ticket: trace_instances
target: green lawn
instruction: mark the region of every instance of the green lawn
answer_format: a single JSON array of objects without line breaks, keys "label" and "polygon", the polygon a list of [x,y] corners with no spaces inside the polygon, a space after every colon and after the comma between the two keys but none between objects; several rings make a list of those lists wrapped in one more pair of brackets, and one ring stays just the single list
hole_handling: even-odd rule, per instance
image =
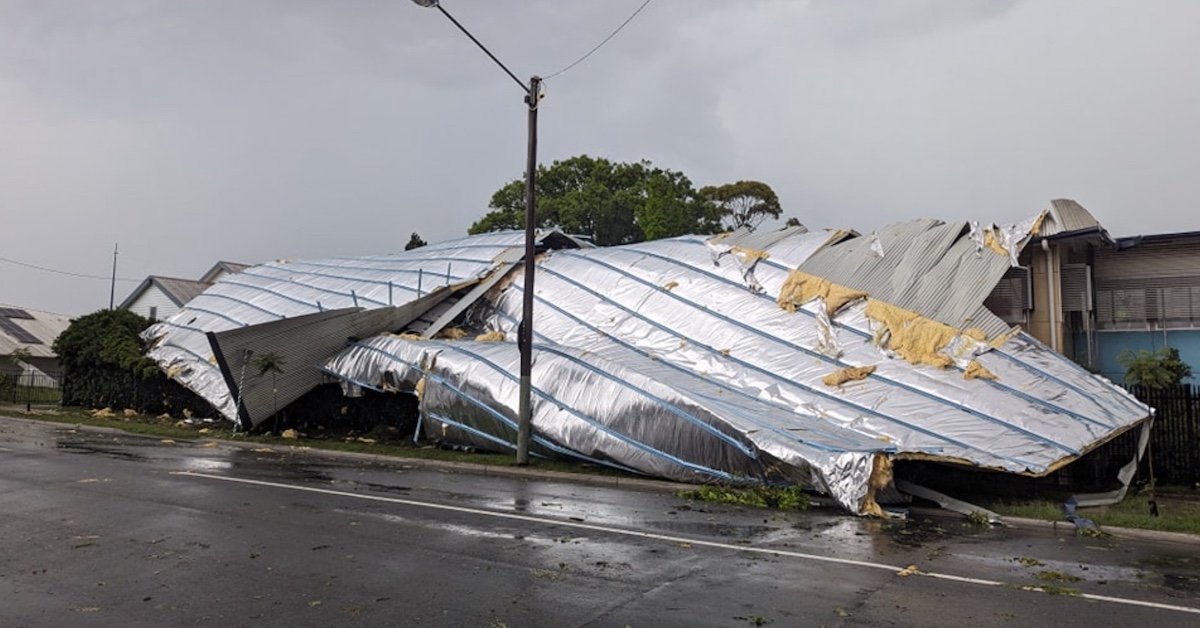
[{"label": "green lawn", "polygon": [[[1149,502],[1151,495],[1149,491],[1128,495],[1119,505],[1079,509],[1076,514],[1094,521],[1102,528],[1108,526],[1200,534],[1200,491],[1190,491],[1186,489],[1164,489],[1155,492],[1153,496],[1158,506],[1158,516],[1153,516],[1150,512]],[[999,514],[1004,515],[1051,521],[1064,521],[1063,504],[1044,501],[1028,501],[1026,502],[990,503],[982,504]]]}]

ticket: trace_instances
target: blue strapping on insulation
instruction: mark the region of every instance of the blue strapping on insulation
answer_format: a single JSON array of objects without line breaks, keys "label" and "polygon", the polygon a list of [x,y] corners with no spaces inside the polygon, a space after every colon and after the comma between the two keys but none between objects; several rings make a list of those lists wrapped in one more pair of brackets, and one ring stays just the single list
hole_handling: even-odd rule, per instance
[{"label": "blue strapping on insulation", "polygon": [[[249,327],[251,324],[234,318],[222,313],[200,306],[195,305],[193,300],[188,303],[187,308],[188,312],[198,312],[219,318],[227,321],[235,325],[239,328]],[[207,332],[198,328],[181,325],[177,325],[167,322],[163,322],[166,324],[179,327],[205,335]]]},{"label": "blue strapping on insulation", "polygon": [[[960,442],[946,436],[907,422],[851,401],[839,398],[796,381],[781,377],[760,367],[731,356],[724,357],[746,368],[760,373],[785,385],[799,388],[840,405],[851,407],[858,411],[904,426],[917,432],[960,447],[992,454],[992,452]],[[542,268],[543,272],[553,275],[562,280],[575,285],[580,289],[590,293],[603,300],[608,300],[603,295],[558,273]],[[1043,465],[1037,465],[1021,460],[1003,456],[997,456],[1030,469],[1044,469]],[[676,336],[682,336],[654,321],[643,319],[648,324]],[[625,311],[634,316],[641,318],[637,313],[622,305],[609,301],[613,306]],[[692,342],[696,345],[716,354],[720,353],[714,348],[704,343]]]},{"label": "blue strapping on insulation", "polygon": [[[609,461],[593,458],[559,446],[536,436],[533,441],[544,448],[569,457],[638,475],[647,475],[642,472]],[[455,421],[443,415],[431,413],[432,417],[449,425],[477,435],[486,439],[514,450],[516,449],[515,445],[495,436],[486,433],[463,423]],[[542,458],[546,457],[531,451],[531,454]]]},{"label": "blue strapping on insulation", "polygon": [[[505,416],[494,409],[483,404],[435,374],[425,372],[417,365],[401,359],[397,356],[362,343],[356,343],[362,348],[378,352],[395,361],[405,364],[414,370],[428,375],[456,394],[476,407],[491,415],[514,431],[518,429],[516,424]],[[551,451],[570,457],[640,475],[646,475],[642,472],[611,461],[590,457],[578,452],[565,448],[534,434],[531,441]],[[338,378],[381,393],[387,392],[380,388],[353,378],[343,376],[322,366],[319,370]],[[418,414],[420,420],[423,415]]]},{"label": "blue strapping on insulation", "polygon": [[[538,387],[531,387],[531,391],[537,391],[538,396],[553,403],[583,421],[592,425],[603,432],[608,433],[644,451],[656,453],[677,464],[696,470],[714,473],[723,473],[678,458],[672,455],[635,440],[621,433],[568,405],[556,403]],[[494,362],[476,352],[465,349],[463,345],[434,340],[422,341],[464,354],[488,366],[511,381],[520,381],[509,370],[502,368]],[[730,443],[740,448],[748,458],[760,463],[755,452],[745,447],[740,443],[734,441]],[[536,349],[557,352],[543,346]]]},{"label": "blue strapping on insulation", "polygon": [[[288,283],[319,292],[330,294],[349,299],[349,293],[322,287],[298,281],[290,277],[278,277],[257,273],[252,273],[248,271],[243,271],[242,274],[277,282]],[[386,306],[387,302],[367,297],[360,297],[365,301],[369,301],[377,304],[381,306]],[[395,285],[413,292],[417,291],[400,284]]]},{"label": "blue strapping on insulation", "polygon": [[[807,439],[782,427],[764,422],[751,415],[747,415],[741,412],[732,412],[740,418],[787,440],[799,442],[818,450],[828,452],[897,451],[894,446],[881,449],[873,447],[869,450],[847,447],[837,447]],[[783,404],[763,399],[714,379],[695,373],[664,359],[661,364],[688,376],[700,379],[715,387],[756,402],[772,406],[794,414],[794,409]],[[599,330],[595,326],[554,304],[547,302],[540,297],[534,297],[546,307],[571,320],[578,325],[593,330]],[[630,343],[612,336],[607,336],[609,340],[649,359],[650,353]],[[834,440],[849,442],[843,434],[826,430],[818,425],[808,430]],[[517,320],[502,311],[501,315],[515,325]],[[552,345],[558,344],[551,341],[545,344]],[[539,336],[535,328],[535,337]],[[728,404],[722,406],[729,408]]]},{"label": "blue strapping on insulation", "polygon": [[[601,432],[608,434],[614,438],[646,453],[660,457],[682,467],[724,479],[733,479],[730,474],[680,459],[670,454],[658,450],[618,432],[571,408],[564,408],[581,420],[591,425]],[[496,411],[483,405],[472,397],[463,393],[439,377],[429,374],[444,385],[462,395],[466,399],[487,412],[496,414]],[[367,350],[376,352],[398,362],[412,365],[394,354],[357,341],[353,346],[361,347]],[[511,380],[515,380],[511,373],[486,359],[480,357],[479,360]],[[535,387],[531,387],[531,391],[544,399],[549,399],[541,390]]]},{"label": "blue strapping on insulation", "polygon": [[[191,304],[198,300],[207,298],[222,299],[235,302],[268,315],[273,316],[281,320],[287,318],[285,315],[272,311],[239,298],[213,292],[205,292],[198,296],[187,304],[186,309],[201,309]],[[241,326],[248,326],[248,323],[242,322]],[[206,313],[218,315],[211,311]],[[234,319],[226,317],[229,320],[233,321]]]},{"label": "blue strapping on insulation", "polygon": [[[572,355],[549,346],[541,346],[540,351],[557,355],[583,367],[619,385],[629,389],[667,409],[677,416],[733,446],[741,450],[743,454],[753,459],[758,459],[757,451],[673,404],[630,383],[617,378],[610,373],[597,368]],[[463,351],[477,357],[476,353]]]},{"label": "blue strapping on insulation", "polygon": [[[255,267],[256,269],[271,270],[286,273],[349,281],[386,286],[389,281],[395,281],[394,277],[383,279],[372,279],[359,276],[347,275],[342,275],[331,273],[316,272],[293,268],[291,264],[287,267],[279,267],[267,266]],[[423,267],[407,272],[409,274],[416,274],[424,270],[442,275],[437,269],[427,269]],[[456,282],[467,279],[467,276],[452,276]],[[343,266],[325,265],[326,267],[348,269]]]},{"label": "blue strapping on insulation", "polygon": [[[777,337],[762,332],[749,325],[712,310],[698,307],[695,303],[669,291],[664,291],[658,286],[607,262],[589,256],[573,255],[573,257],[593,263],[648,287],[697,311],[740,328],[763,339],[803,353],[809,356],[840,368],[852,365]],[[1053,446],[1071,455],[1079,455],[1079,451],[1073,448],[1026,429],[980,411],[898,381],[874,373],[868,376],[929,400],[943,404],[1046,444]],[[632,311],[633,315],[648,322],[649,320]],[[544,268],[543,272],[552,272]]]},{"label": "blue strapping on insulation", "polygon": [[[1115,424],[1106,423],[1053,404],[995,380],[982,379],[985,385],[1014,394],[1029,403],[1047,408],[1059,413],[1067,415],[1080,421],[1111,429],[1115,427]],[[637,252],[675,265],[684,267],[724,283],[743,289],[744,285],[698,267],[667,257],[635,247],[623,247],[628,250]],[[1012,360],[1024,370],[1049,378],[1085,397],[1091,396],[1087,393],[1051,374],[1019,361]],[[872,334],[837,321],[832,321],[835,326],[865,339],[872,339]],[[782,264],[763,258],[758,260],[758,264],[767,266],[789,274],[793,269]],[[769,295],[762,293],[752,293],[755,297],[775,302]],[[681,242],[705,246],[704,242],[690,239],[680,239]],[[801,308],[796,308],[798,312],[815,319],[815,314]],[[955,364],[954,369],[960,372],[964,371]],[[1001,351],[1000,355],[1013,359]],[[880,377],[872,373],[871,378]],[[1082,369],[1072,362],[1072,366]]]},{"label": "blue strapping on insulation", "polygon": [[[319,302],[311,302],[288,295],[280,291],[254,284],[242,282],[230,279],[225,279],[220,282],[224,285],[231,285],[267,293],[285,300],[314,309],[318,311],[324,311]],[[282,281],[278,280],[272,278],[273,281]],[[254,276],[261,277],[259,275]]]}]

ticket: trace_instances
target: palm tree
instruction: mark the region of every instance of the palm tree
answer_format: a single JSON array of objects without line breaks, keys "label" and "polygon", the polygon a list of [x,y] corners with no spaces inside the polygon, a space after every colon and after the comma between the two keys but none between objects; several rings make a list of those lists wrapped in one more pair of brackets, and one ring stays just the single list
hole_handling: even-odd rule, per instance
[{"label": "palm tree", "polygon": [[273,409],[274,425],[274,432],[278,432],[277,376],[284,372],[283,368],[287,361],[281,356],[272,352],[257,355],[253,361],[253,365],[256,370],[259,377],[262,377],[269,373],[272,378]]}]

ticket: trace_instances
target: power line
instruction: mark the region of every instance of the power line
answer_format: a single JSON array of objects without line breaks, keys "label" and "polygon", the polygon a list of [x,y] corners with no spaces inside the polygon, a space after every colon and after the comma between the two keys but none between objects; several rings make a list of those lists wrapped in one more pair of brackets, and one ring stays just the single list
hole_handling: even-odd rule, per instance
[{"label": "power line", "polygon": [[[112,277],[86,274],[59,270],[36,265],[6,258],[0,257],[0,262],[2,262],[46,272],[75,277],[89,279],[108,281],[112,281]],[[137,283],[142,281],[142,279],[138,279],[118,277],[116,281],[133,282]]]},{"label": "power line", "polygon": [[544,77],[544,79],[549,79],[559,75],[571,69],[585,60],[602,47],[634,19],[652,0],[645,0],[641,6],[635,11],[619,26],[592,49],[572,63],[554,73]]}]

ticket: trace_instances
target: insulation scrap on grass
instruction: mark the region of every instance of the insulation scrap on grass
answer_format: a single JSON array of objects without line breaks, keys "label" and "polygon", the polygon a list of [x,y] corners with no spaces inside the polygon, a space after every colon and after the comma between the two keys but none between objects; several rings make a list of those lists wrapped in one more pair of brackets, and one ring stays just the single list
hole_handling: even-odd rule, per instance
[{"label": "insulation scrap on grass", "polygon": [[[923,219],[890,226],[865,239],[853,231],[742,230],[719,239],[691,236],[609,247],[543,246],[534,266],[537,281],[530,408],[534,455],[572,459],[680,482],[795,483],[829,495],[850,512],[880,515],[879,495],[893,493],[892,461],[925,460],[1041,477],[1149,418],[1150,409],[1111,383],[1088,373],[987,311],[983,300],[1009,269],[1010,259],[980,252],[985,235],[966,224]],[[410,308],[433,290],[430,277],[442,277],[446,287],[482,277],[504,276],[496,286],[467,299],[468,289],[454,290],[445,305],[377,335],[351,338],[349,344],[290,369],[314,368],[341,381],[348,396],[372,390],[418,394],[423,436],[505,453],[514,450],[519,410],[517,326],[523,316],[524,268],[512,265],[523,244],[523,232],[503,232],[458,239],[395,255],[262,265],[215,285],[191,303],[186,316],[155,324],[145,335],[153,359],[233,421],[239,416],[233,387],[205,357],[213,353],[204,334],[263,327],[335,308]],[[1028,243],[1030,223],[997,229],[992,238],[1015,255]],[[424,337],[432,322],[457,308],[455,340]],[[755,252],[752,276],[742,262],[724,263],[734,246]],[[299,333],[271,338],[299,344],[311,339]],[[480,342],[489,332],[503,333],[503,340]],[[871,385],[840,385],[867,376]]]}]

